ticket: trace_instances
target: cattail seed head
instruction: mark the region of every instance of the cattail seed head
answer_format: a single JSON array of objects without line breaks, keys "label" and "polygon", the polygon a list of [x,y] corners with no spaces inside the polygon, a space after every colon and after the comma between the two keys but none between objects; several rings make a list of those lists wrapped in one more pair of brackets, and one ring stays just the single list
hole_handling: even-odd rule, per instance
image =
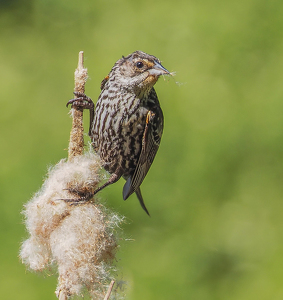
[{"label": "cattail seed head", "polygon": [[69,297],[73,295],[80,295],[83,289],[87,289],[89,293],[94,299],[102,297],[111,278],[111,273],[114,268],[112,263],[116,255],[119,225],[123,218],[111,212],[95,200],[83,204],[71,205],[61,199],[71,199],[76,196],[68,191],[71,187],[86,192],[94,192],[100,180],[99,172],[101,167],[100,161],[97,155],[92,153],[88,153],[81,156],[76,156],[70,161],[62,160],[54,167],[49,169],[48,175],[42,187],[26,205],[24,211],[26,227],[30,237],[23,242],[20,253],[21,260],[32,270],[41,271],[51,266],[57,266],[59,275],[59,283],[56,291],[57,297],[62,291]]}]

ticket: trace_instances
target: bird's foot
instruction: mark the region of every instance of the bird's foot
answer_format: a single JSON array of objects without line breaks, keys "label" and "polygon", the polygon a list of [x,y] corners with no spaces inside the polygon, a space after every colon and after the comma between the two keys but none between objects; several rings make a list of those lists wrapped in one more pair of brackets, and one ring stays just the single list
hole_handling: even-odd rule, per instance
[{"label": "bird's foot", "polygon": [[91,98],[87,97],[84,93],[76,92],[74,92],[74,96],[75,94],[76,98],[72,99],[67,102],[66,106],[72,105],[72,107],[75,107],[83,109],[89,109],[90,115],[89,131],[89,135],[91,135],[91,131],[94,117],[94,104]]},{"label": "bird's foot", "polygon": [[75,106],[80,108],[93,110],[94,108],[94,104],[91,98],[87,97],[84,93],[76,92],[74,92],[74,94],[76,97],[76,98],[69,100],[66,105],[67,107],[70,105]]},{"label": "bird's foot", "polygon": [[76,188],[69,188],[65,189],[67,190],[72,194],[76,196],[74,198],[64,199],[60,199],[71,205],[80,205],[85,204],[91,202],[92,197],[93,199],[94,194],[93,192],[83,191]]}]

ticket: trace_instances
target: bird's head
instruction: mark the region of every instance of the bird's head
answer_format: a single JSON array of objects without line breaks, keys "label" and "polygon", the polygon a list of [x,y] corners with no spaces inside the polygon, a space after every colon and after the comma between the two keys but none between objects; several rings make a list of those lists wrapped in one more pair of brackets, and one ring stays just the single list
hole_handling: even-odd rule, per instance
[{"label": "bird's head", "polygon": [[149,91],[156,82],[161,75],[172,75],[169,71],[162,66],[160,60],[154,56],[145,53],[141,51],[136,51],[131,54],[118,60],[109,75],[111,79],[111,73],[113,73],[116,82],[119,82],[119,84],[127,89],[132,89],[138,92],[141,91]]}]

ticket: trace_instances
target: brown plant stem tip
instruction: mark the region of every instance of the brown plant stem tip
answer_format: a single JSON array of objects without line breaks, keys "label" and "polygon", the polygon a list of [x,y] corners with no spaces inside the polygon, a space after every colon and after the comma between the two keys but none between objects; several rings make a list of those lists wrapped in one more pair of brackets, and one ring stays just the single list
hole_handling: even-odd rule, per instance
[{"label": "brown plant stem tip", "polygon": [[[78,155],[82,155],[84,150],[84,140],[83,135],[84,131],[83,124],[83,109],[76,106],[72,106],[71,113],[73,118],[72,127],[70,135],[69,147],[68,154],[69,160]],[[78,93],[85,93],[85,84],[88,76],[87,71],[83,64],[83,51],[79,52],[78,66],[76,70],[74,75],[75,83],[75,87],[74,91]]]}]

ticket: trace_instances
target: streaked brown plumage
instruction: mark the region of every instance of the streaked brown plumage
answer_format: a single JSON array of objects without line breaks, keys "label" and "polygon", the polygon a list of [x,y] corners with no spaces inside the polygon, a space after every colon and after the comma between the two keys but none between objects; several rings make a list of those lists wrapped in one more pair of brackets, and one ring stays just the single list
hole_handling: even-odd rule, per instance
[{"label": "streaked brown plumage", "polygon": [[[104,167],[111,175],[108,181],[94,192],[96,193],[105,187],[117,181],[122,177],[126,180],[123,190],[123,199],[126,200],[131,194],[135,192],[143,209],[149,214],[141,195],[140,186],[148,171],[152,163],[159,146],[163,129],[163,114],[155,91],[153,87],[160,75],[171,74],[161,64],[158,58],[140,51],[136,51],[126,57],[123,57],[116,62],[109,74],[102,82],[101,87],[101,93],[96,104],[93,121],[91,121],[89,134],[91,138],[94,150],[98,153],[104,163]],[[89,103],[90,99],[86,97],[81,97]],[[87,103],[87,108],[93,109]],[[76,104],[72,100],[68,102]]]}]

